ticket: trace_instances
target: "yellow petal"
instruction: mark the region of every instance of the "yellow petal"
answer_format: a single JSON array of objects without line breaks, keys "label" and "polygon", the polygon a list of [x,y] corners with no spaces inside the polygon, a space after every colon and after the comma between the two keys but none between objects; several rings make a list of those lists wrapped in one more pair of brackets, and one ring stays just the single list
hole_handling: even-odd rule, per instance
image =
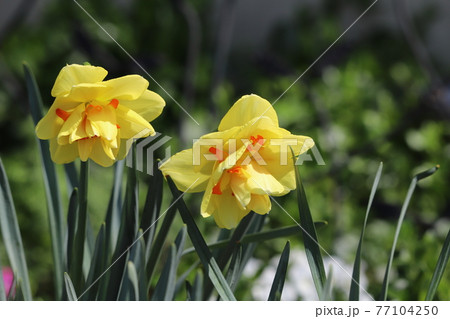
[{"label": "yellow petal", "polygon": [[102,81],[107,75],[107,71],[100,67],[72,64],[64,67],[60,72],[56,80],[51,92],[52,96],[57,97],[55,96],[64,95],[70,92],[72,86],[77,85],[81,83],[93,83]]},{"label": "yellow petal", "polygon": [[120,135],[122,139],[128,139],[136,137],[145,137],[154,134],[155,132],[153,128],[148,121],[147,121],[134,111],[127,108],[127,107],[119,105],[116,111],[117,123],[120,128]]},{"label": "yellow petal", "polygon": [[139,98],[144,92],[147,88],[149,84],[147,80],[142,77],[138,75],[129,75],[121,77],[102,82],[107,88],[100,97],[103,100],[110,100],[114,98],[120,100],[135,100]]},{"label": "yellow petal", "polygon": [[80,158],[83,161],[87,161],[91,153],[95,141],[93,140],[97,138],[88,138],[86,139],[80,140],[74,143],[78,145],[78,150]]},{"label": "yellow petal", "polygon": [[56,109],[61,109],[68,112],[72,112],[74,108],[76,108],[79,103],[66,98],[57,97],[47,113],[38,123],[36,127],[36,133],[38,138],[43,139],[48,139],[53,138],[57,136],[64,122],[56,113]]},{"label": "yellow petal", "polygon": [[[252,196],[249,190],[247,189],[246,184],[246,179],[241,178],[237,176],[233,176],[231,177],[230,186],[236,200],[240,205],[243,209],[246,209],[252,198]],[[225,173],[223,174],[232,175],[229,173]],[[231,174],[234,175],[236,174]]]},{"label": "yellow petal", "polygon": [[64,123],[59,132],[58,137],[58,143],[63,144],[67,143],[61,140],[69,135],[69,144],[79,139],[87,137],[87,136],[81,124],[83,119],[84,104],[79,104]]},{"label": "yellow petal", "polygon": [[268,195],[258,195],[254,194],[252,195],[252,199],[248,207],[248,208],[258,214],[263,215],[269,213],[269,212],[271,208],[271,203],[270,199]]},{"label": "yellow petal", "polygon": [[50,139],[50,149],[51,157],[54,162],[58,164],[62,164],[71,162],[75,160],[78,156],[78,148],[75,142],[74,144],[59,145],[55,137],[54,139]]},{"label": "yellow petal", "polygon": [[120,100],[120,104],[134,111],[144,118],[146,121],[151,122],[161,114],[163,109],[165,105],[165,101],[156,93],[149,90],[145,90],[143,94],[138,98],[134,100]]},{"label": "yellow petal", "polygon": [[213,199],[215,202],[213,215],[215,220],[219,227],[230,229],[235,228],[241,220],[244,217],[248,214],[250,210],[242,208],[229,189],[224,191],[222,195],[213,195]]},{"label": "yellow petal", "polygon": [[289,192],[289,189],[287,189],[269,173],[265,167],[258,164],[253,162],[245,167],[247,172],[250,176],[247,181],[247,187],[252,193],[257,194],[263,195],[265,194],[279,196],[283,195]]},{"label": "yellow petal", "polygon": [[160,169],[165,176],[170,176],[173,180],[178,189],[184,192],[199,192],[205,190],[208,181],[210,176],[199,172],[196,172],[192,164],[192,149],[188,149],[178,153],[173,156],[167,161],[163,163],[160,167]]},{"label": "yellow petal", "polygon": [[250,121],[254,120],[262,116],[270,118],[275,125],[278,126],[278,118],[276,113],[271,104],[266,100],[256,95],[252,94],[253,95],[246,95],[240,98],[231,108],[223,118],[219,125],[219,131],[223,131],[231,128],[237,126],[241,126],[245,124]]},{"label": "yellow petal", "polygon": [[97,136],[99,136],[110,141],[116,140],[117,133],[116,116],[116,111],[111,105],[106,105],[100,110],[93,110],[87,112],[87,117],[89,120],[92,127],[96,129],[92,130],[98,132]]},{"label": "yellow petal", "polygon": [[90,157],[93,161],[100,165],[104,167],[108,167],[114,164],[115,161],[106,154],[102,145],[102,142],[100,138],[93,138],[92,140],[94,141],[91,152]]},{"label": "yellow petal", "polygon": [[66,97],[75,101],[82,102],[89,102],[98,99],[103,95],[104,95],[108,88],[102,83],[83,83],[73,86],[70,92]]}]

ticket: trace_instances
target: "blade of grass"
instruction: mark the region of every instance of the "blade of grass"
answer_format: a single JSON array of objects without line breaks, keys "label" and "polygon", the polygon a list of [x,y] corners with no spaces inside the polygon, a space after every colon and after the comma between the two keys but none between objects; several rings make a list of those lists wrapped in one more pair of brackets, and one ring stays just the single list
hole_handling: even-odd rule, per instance
[{"label": "blade of grass", "polygon": [[[315,228],[309,207],[305,191],[302,184],[298,168],[294,166],[296,182],[296,188],[300,221],[301,230],[306,254],[310,269],[319,298],[321,298],[324,285],[326,281],[326,276],[322,257]],[[296,157],[291,147],[292,158]]]},{"label": "blade of grass", "polygon": [[359,299],[360,289],[359,291],[360,285],[359,283],[360,279],[361,251],[362,251],[363,240],[368,219],[369,214],[378,185],[380,180],[383,167],[383,163],[380,162],[374,181],[372,187],[367,207],[364,221],[358,245],[355,259],[353,269],[352,278],[349,296],[349,301],[358,301]]},{"label": "blade of grass", "polygon": [[222,299],[227,301],[232,300],[236,300],[230,288],[211,253],[208,248],[196,224],[187,208],[186,204],[185,204],[181,194],[169,176],[167,178],[170,189],[174,197],[179,199],[176,203],[177,206],[184,223],[187,225],[187,230],[190,238],[201,260],[205,270]]},{"label": "blade of grass", "polygon": [[449,259],[450,251],[450,231],[449,231],[446,238],[439,257],[435,268],[425,300],[428,301],[432,301],[434,297],[447,265]]},{"label": "blade of grass", "polygon": [[[50,231],[52,247],[54,269],[56,297],[58,300],[62,298],[64,280],[63,277],[64,262],[63,233],[63,215],[61,203],[60,191],[55,166],[51,158],[49,150],[49,142],[46,140],[37,140],[41,159],[45,190]],[[24,70],[30,106],[30,111],[35,126],[39,122],[43,115],[43,104],[39,89],[34,76],[28,65],[24,63]],[[27,296],[26,287],[23,295]]]},{"label": "blade of grass", "polygon": [[23,287],[23,295],[25,300],[32,300],[32,296],[31,291],[26,260],[22,240],[12,196],[6,173],[3,166],[2,160],[0,158],[0,227],[7,254],[14,273],[14,276],[17,277],[17,281],[21,283]]},{"label": "blade of grass", "polygon": [[78,299],[76,294],[75,289],[69,275],[65,272],[64,274],[66,291],[68,298],[69,301],[77,301],[77,299]]},{"label": "blade of grass", "polygon": [[290,245],[289,240],[285,246],[282,253],[278,264],[273,283],[272,284],[268,299],[268,301],[280,301],[286,277],[288,264],[289,262]]},{"label": "blade of grass", "polygon": [[388,292],[390,271],[392,264],[396,247],[397,242],[402,224],[408,207],[418,181],[432,175],[438,170],[439,166],[436,166],[428,170],[420,173],[415,176],[412,180],[409,188],[404,202],[402,206],[396,229],[393,243],[387,265],[383,282],[380,298],[381,301],[386,301]]},{"label": "blade of grass", "polygon": [[[266,231],[249,234],[244,235],[239,243],[242,244],[247,244],[256,242],[260,242],[269,240],[283,237],[287,237],[298,234],[300,231],[299,227],[297,225],[293,226],[288,226]],[[219,248],[225,247],[229,242],[229,240],[222,240],[214,243],[208,244],[208,248],[212,250]],[[184,255],[195,252],[195,247],[190,247],[183,252],[183,256]],[[316,227],[322,227],[327,224],[327,222],[321,221],[314,222]]]}]

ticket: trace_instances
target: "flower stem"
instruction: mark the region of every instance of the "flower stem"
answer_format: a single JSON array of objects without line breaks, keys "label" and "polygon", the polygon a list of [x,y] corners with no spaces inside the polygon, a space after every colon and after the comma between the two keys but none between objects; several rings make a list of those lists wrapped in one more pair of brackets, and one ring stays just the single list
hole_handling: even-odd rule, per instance
[{"label": "flower stem", "polygon": [[75,239],[74,260],[76,266],[74,267],[72,276],[75,289],[79,294],[82,290],[84,285],[83,270],[84,247],[86,230],[87,212],[88,181],[89,171],[89,161],[81,161],[80,170],[79,198],[78,207],[78,223],[76,231]]}]

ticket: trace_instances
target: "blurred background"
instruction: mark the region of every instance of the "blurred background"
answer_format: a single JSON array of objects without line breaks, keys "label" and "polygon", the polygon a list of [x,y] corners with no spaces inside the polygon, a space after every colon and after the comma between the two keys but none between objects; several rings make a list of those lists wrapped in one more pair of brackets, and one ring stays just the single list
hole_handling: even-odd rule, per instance
[{"label": "blurred background", "polygon": [[[111,78],[134,73],[147,77],[151,90],[159,93],[167,102],[163,115],[152,123],[156,130],[173,138],[169,142],[173,153],[191,146],[193,139],[216,129],[221,118],[236,100],[245,94],[255,93],[273,102],[282,126],[297,134],[311,136],[315,141],[326,165],[320,166],[313,161],[305,162],[300,169],[314,219],[328,221],[328,226],[317,230],[321,245],[351,271],[371,186],[379,163],[384,162],[384,171],[370,217],[363,250],[365,289],[375,296],[379,293],[398,216],[412,177],[419,172],[440,163],[440,170],[433,176],[420,182],[411,202],[400,236],[393,268],[390,299],[411,300],[424,298],[440,250],[450,225],[449,177],[450,137],[450,40],[450,3],[445,0],[408,1],[404,0],[379,1],[277,101],[281,94],[374,2],[357,0],[214,0],[151,0],[88,1],[20,0],[0,2],[0,154],[9,178],[25,246],[34,295],[43,299],[51,299],[53,294],[51,251],[43,183],[33,124],[29,112],[22,63],[27,61],[35,73],[46,107],[52,104],[51,88],[60,69],[66,64],[87,62],[106,68]],[[251,300],[260,298],[264,283],[265,272],[281,252],[285,238],[259,244],[254,260],[246,271],[248,282],[237,289],[237,298]],[[90,217],[95,233],[103,220],[111,187],[113,168],[93,167],[89,198]],[[309,272],[304,263],[294,259],[301,252],[293,254],[290,264],[303,265],[302,269],[290,269],[292,290],[287,299],[309,299],[310,295],[300,289],[308,285],[294,281],[296,272]],[[274,204],[266,228],[293,225],[292,219]],[[278,200],[291,215],[298,219],[295,197],[294,192]],[[442,300],[450,300],[450,275],[447,270],[436,297]],[[213,238],[219,232],[213,221],[200,219],[198,223],[203,233]],[[161,86],[157,85],[80,7],[84,8]],[[201,194],[191,194],[187,199],[192,211],[198,213]],[[299,251],[302,246],[298,236],[293,236],[290,242]],[[197,121],[199,126],[180,109],[175,101],[182,105]],[[143,189],[145,195],[145,174],[141,174]],[[349,280],[341,284],[348,292]],[[5,253],[0,240],[0,256]],[[65,183],[61,166],[61,183]],[[171,200],[166,191],[165,201]]]}]

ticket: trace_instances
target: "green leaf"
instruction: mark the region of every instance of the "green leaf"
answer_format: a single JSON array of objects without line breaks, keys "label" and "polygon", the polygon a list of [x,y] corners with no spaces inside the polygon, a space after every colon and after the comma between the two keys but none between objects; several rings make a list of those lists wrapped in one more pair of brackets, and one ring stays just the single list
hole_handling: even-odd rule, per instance
[{"label": "green leaf", "polygon": [[[227,239],[225,248],[218,251],[217,254],[217,262],[220,270],[222,271],[224,270],[234,251],[238,244],[246,233],[252,220],[255,215],[254,211],[250,213],[244,217],[233,232],[231,238]],[[207,300],[209,299],[213,289],[213,284],[209,281],[205,284],[204,295],[204,299]]]},{"label": "green leaf", "polygon": [[116,247],[117,241],[119,234],[120,224],[121,220],[122,200],[122,183],[124,167],[124,160],[114,163],[114,182],[109,201],[106,216],[105,223],[106,227],[105,232],[105,236],[107,252],[106,257],[110,259]]},{"label": "green leaf", "polygon": [[187,235],[186,226],[187,225],[183,225],[176,238],[175,244],[171,246],[169,257],[163,268],[163,271],[157,284],[153,295],[151,300],[173,300],[175,291],[176,283],[176,273],[181,257],[184,247]]},{"label": "green leaf", "polygon": [[130,300],[137,301],[139,301],[139,283],[137,271],[135,266],[133,262],[129,261],[127,265],[127,267],[128,279],[132,288],[132,293],[134,293],[130,296]]},{"label": "green leaf", "polygon": [[446,238],[439,257],[435,268],[425,300],[428,301],[432,301],[437,290],[438,286],[446,268],[449,259],[450,251],[450,231],[449,231]]},{"label": "green leaf", "polygon": [[366,211],[364,222],[359,241],[353,268],[352,278],[349,296],[349,301],[358,301],[360,292],[359,290],[360,286],[359,282],[360,278],[361,251],[362,251],[363,240],[368,219],[369,214],[373,201],[376,192],[381,176],[383,166],[383,162],[380,162],[372,187]]},{"label": "green leaf", "polygon": [[230,288],[218,266],[216,261],[211,254],[199,230],[185,204],[182,198],[182,195],[176,187],[170,177],[166,177],[171,191],[175,199],[176,206],[177,206],[184,223],[187,225],[187,230],[190,238],[204,267],[205,270],[222,299],[227,301],[232,300],[236,300]]},{"label": "green leaf", "polygon": [[226,276],[227,281],[230,286],[231,290],[234,292],[236,288],[238,281],[240,273],[239,273],[242,257],[242,246],[243,245],[239,244],[235,247],[232,257],[227,273],[227,278]]},{"label": "green leaf", "polygon": [[[122,220],[117,244],[113,258],[113,262],[114,264],[109,271],[109,282],[106,297],[107,300],[116,300],[119,296],[120,283],[123,281],[123,277],[125,273],[126,260],[126,253],[130,248],[136,237],[137,232],[138,210],[139,201],[138,200],[138,185],[135,165],[132,167],[127,167],[127,181],[125,201],[123,207]],[[135,145],[134,143],[131,152],[135,153]],[[137,158],[134,153],[133,159]]]},{"label": "green leaf", "polygon": [[4,279],[2,275],[2,268],[3,270],[1,259],[1,254],[0,256],[0,301],[5,301],[7,300],[6,291],[4,285]]},{"label": "green leaf", "polygon": [[146,268],[148,282],[149,287],[151,284],[155,269],[157,263],[161,254],[164,243],[168,234],[176,213],[176,208],[172,201],[172,203],[169,207],[162,215],[165,215],[164,219],[158,232],[156,236],[150,251]]},{"label": "green leaf", "polygon": [[177,294],[186,282],[186,279],[191,272],[195,269],[197,268],[200,263],[200,260],[196,260],[184,273],[177,278],[177,281],[175,287],[175,295]]},{"label": "green leaf", "polygon": [[[61,204],[60,191],[55,166],[51,158],[49,148],[49,142],[46,140],[41,140],[37,139],[42,165],[42,169],[45,189],[50,231],[54,264],[55,288],[57,299],[62,298],[63,286],[64,253],[63,242],[63,213]],[[41,96],[34,76],[28,65],[24,63],[24,69],[30,106],[30,110],[35,126],[39,122],[42,117],[43,111],[43,105]],[[26,297],[26,286],[24,293]]]},{"label": "green leaf", "polygon": [[139,229],[136,239],[131,249],[129,260],[132,261],[136,269],[137,274],[139,279],[139,300],[143,301],[147,301],[147,286],[145,258],[145,243],[142,229]]},{"label": "green leaf", "polygon": [[[294,226],[288,226],[270,230],[255,233],[247,234],[240,239],[240,244],[247,244],[257,242],[261,242],[273,239],[292,236],[299,233],[301,229],[296,225]],[[228,244],[229,240],[222,240],[214,243],[208,244],[208,248],[212,250],[219,248],[224,247]],[[184,255],[195,252],[194,246],[185,250],[182,255]],[[319,221],[314,223],[316,227],[322,227],[328,223],[323,221]]]},{"label": "green leaf", "polygon": [[160,277],[155,288],[155,290],[152,296],[152,300],[157,301],[163,301],[172,300],[175,284],[176,267],[175,263],[176,255],[176,248],[174,244],[171,244],[169,252],[169,256],[164,266]]},{"label": "green leaf", "polygon": [[289,240],[285,246],[281,255],[277,268],[272,286],[269,294],[268,301],[277,301],[281,300],[281,296],[285,281],[287,272],[288,263],[289,261],[290,245]]},{"label": "green leaf", "polygon": [[145,229],[144,238],[148,252],[147,250],[147,258],[150,254],[150,249],[152,245],[156,231],[158,218],[160,213],[162,201],[163,191],[163,177],[161,172],[158,168],[158,162],[155,162],[153,169],[154,174],[150,178],[148,185],[149,185],[145,203],[143,210],[140,229],[141,227],[144,231]]},{"label": "green leaf", "polygon": [[73,253],[72,264],[70,265],[71,275],[73,279],[74,286],[77,291],[82,291],[85,283],[85,279],[83,275],[83,264],[85,245],[87,222],[87,203],[88,189],[89,167],[89,161],[85,162],[81,161],[80,168],[80,182],[78,194],[78,211],[76,219],[76,223],[75,238],[73,244]]},{"label": "green leaf", "polygon": [[391,250],[390,256],[387,264],[380,297],[380,301],[386,301],[388,291],[390,270],[392,265],[393,260],[397,242],[405,215],[411,199],[418,181],[434,174],[440,166],[436,166],[428,170],[420,173],[415,176],[412,180],[402,207],[395,232],[393,244]]},{"label": "green leaf", "polygon": [[[318,240],[314,223],[311,214],[304,189],[301,180],[299,172],[297,167],[295,167],[296,187],[297,196],[300,219],[300,225],[306,254],[312,276],[319,298],[321,298],[326,278],[323,261]],[[295,155],[291,147],[292,157],[295,158]]]},{"label": "green leaf", "polygon": [[24,250],[16,213],[7,177],[3,165],[1,158],[0,161],[0,227],[7,254],[15,276],[18,282],[22,284],[23,295],[25,300],[32,300],[31,290],[29,280],[27,267]]},{"label": "green leaf", "polygon": [[106,265],[105,236],[105,225],[104,222],[101,226],[96,239],[94,253],[93,251],[90,267],[85,286],[85,291],[80,295],[80,299],[85,300],[94,300],[97,294],[99,286],[99,279],[103,272]]},{"label": "green leaf", "polygon": [[201,301],[202,299],[202,291],[204,279],[202,271],[198,270],[194,279],[194,282],[192,287],[188,281],[186,281],[187,299],[187,300],[196,301]]},{"label": "green leaf", "polygon": [[322,299],[325,301],[332,301],[332,283],[333,277],[332,266],[330,265],[329,271],[327,277],[327,279],[324,286],[323,295]]},{"label": "green leaf", "polygon": [[69,301],[77,301],[78,299],[76,294],[75,289],[69,275],[65,272],[64,275],[65,281],[66,291],[68,298]]}]

